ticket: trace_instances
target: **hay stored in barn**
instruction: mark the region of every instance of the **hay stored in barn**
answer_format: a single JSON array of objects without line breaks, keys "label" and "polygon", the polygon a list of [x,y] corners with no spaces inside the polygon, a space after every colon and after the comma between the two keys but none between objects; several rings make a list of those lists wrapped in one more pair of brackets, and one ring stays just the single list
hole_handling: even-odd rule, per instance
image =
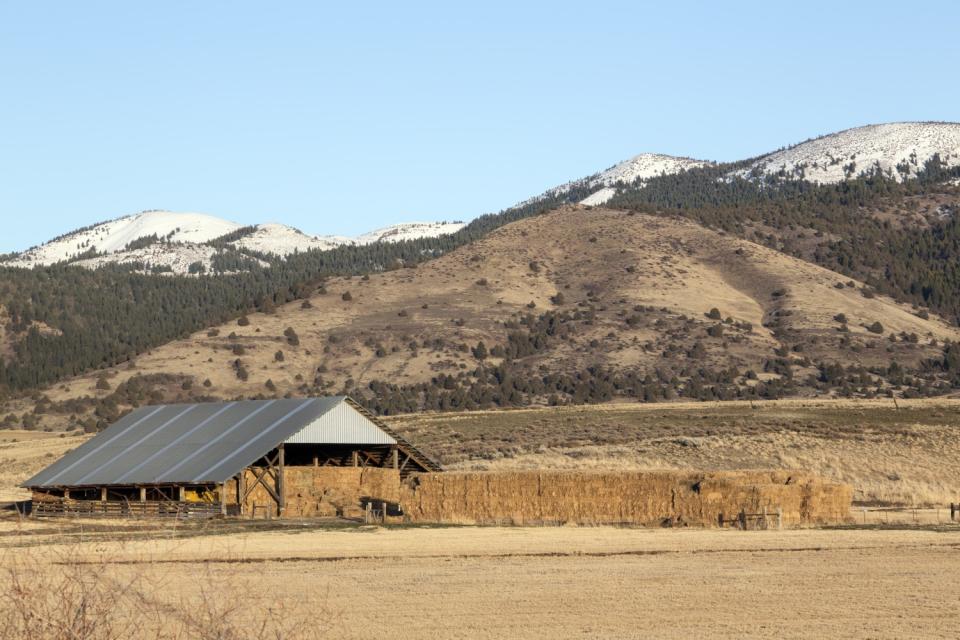
[{"label": "hay stored in barn", "polygon": [[[285,507],[284,515],[288,517],[362,516],[361,504],[368,502],[378,503],[383,502],[397,503],[399,499],[400,473],[398,469],[371,467],[322,467],[301,466],[286,468],[282,488]],[[237,506],[237,498],[244,493],[243,508],[235,511],[258,516],[278,517],[276,502],[266,487],[255,483],[257,470],[247,468],[241,485],[253,488],[248,492],[238,492],[237,479],[226,482],[226,497],[229,507]]]}]

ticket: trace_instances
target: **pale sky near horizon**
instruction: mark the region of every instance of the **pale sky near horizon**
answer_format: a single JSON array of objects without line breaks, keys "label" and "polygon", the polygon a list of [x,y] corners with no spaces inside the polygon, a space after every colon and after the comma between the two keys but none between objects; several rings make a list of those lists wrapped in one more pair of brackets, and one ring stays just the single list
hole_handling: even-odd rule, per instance
[{"label": "pale sky near horizon", "polygon": [[525,3],[492,1],[465,8],[458,3],[344,3],[337,7],[314,2],[18,2],[0,0],[0,253],[22,249],[78,227],[147,209],[205,212],[242,223],[283,222],[312,233],[352,235],[401,221],[466,219],[505,208],[557,184],[593,173],[643,151],[723,161],[753,156],[815,136],[863,124],[908,120],[960,121],[960,86],[956,81],[960,50],[960,2],[839,2],[770,3],[662,2]]}]

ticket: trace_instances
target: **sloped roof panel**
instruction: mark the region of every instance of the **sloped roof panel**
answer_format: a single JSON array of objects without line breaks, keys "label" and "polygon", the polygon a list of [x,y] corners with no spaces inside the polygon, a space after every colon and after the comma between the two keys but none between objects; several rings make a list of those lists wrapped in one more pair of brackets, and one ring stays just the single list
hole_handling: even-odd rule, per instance
[{"label": "sloped roof panel", "polygon": [[215,482],[223,482],[326,413],[344,402],[344,397],[249,401],[151,406],[135,410],[24,483],[28,487],[88,486]]}]

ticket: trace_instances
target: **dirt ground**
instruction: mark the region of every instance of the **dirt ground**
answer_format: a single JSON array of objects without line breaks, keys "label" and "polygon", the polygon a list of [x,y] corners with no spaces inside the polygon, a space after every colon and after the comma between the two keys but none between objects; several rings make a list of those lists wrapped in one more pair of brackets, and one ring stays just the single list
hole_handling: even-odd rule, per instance
[{"label": "dirt ground", "polygon": [[35,571],[59,571],[63,562],[83,562],[125,581],[133,573],[189,602],[201,602],[204,591],[222,593],[226,584],[242,593],[243,610],[229,613],[240,628],[251,628],[260,615],[281,610],[310,628],[304,637],[486,638],[775,637],[956,637],[955,605],[960,597],[960,526],[948,525],[901,528],[742,532],[731,530],[654,530],[607,528],[343,528],[293,523],[274,530],[240,527],[231,532],[191,527],[136,530],[125,524],[32,522],[24,526],[8,520],[0,525],[0,576],[14,556],[42,557]]}]

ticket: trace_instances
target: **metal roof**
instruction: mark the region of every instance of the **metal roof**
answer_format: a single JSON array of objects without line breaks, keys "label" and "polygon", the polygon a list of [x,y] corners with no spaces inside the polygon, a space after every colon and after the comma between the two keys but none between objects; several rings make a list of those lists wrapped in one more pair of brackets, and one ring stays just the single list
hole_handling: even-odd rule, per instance
[{"label": "metal roof", "polygon": [[332,397],[149,406],[135,410],[24,483],[25,487],[86,486],[224,482],[280,444],[288,441],[299,443],[408,444],[381,426],[376,419],[345,396]]},{"label": "metal roof", "polygon": [[329,410],[322,417],[311,422],[298,432],[289,437],[285,442],[293,444],[304,443],[347,444],[392,445],[397,444],[397,440],[355,409],[348,402],[342,402]]}]

